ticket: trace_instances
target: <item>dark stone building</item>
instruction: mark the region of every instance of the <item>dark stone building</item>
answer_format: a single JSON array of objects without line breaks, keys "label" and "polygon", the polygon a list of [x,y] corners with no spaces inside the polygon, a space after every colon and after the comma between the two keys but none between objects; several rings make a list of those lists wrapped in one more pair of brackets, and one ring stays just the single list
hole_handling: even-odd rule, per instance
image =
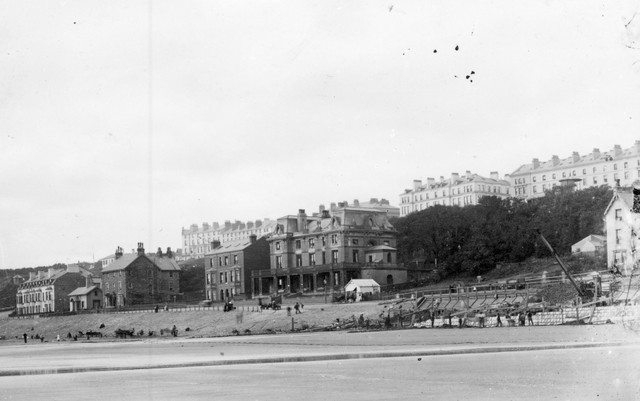
[{"label": "dark stone building", "polygon": [[155,254],[146,255],[142,243],[138,243],[137,253],[124,254],[119,246],[115,254],[116,260],[102,270],[102,287],[104,295],[104,307],[123,307],[127,305],[146,304],[175,301],[180,294],[179,282],[180,268],[174,259],[170,247],[164,255],[160,247]]}]

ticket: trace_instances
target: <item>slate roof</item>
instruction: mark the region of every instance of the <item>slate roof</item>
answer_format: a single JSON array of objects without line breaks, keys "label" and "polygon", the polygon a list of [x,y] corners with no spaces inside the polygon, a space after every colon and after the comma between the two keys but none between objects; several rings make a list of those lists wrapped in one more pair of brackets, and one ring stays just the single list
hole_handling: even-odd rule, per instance
[{"label": "slate roof", "polygon": [[106,273],[116,271],[123,270],[140,257],[146,258],[156,265],[161,271],[180,271],[180,268],[173,258],[144,255],[139,255],[136,253],[130,253],[128,254],[124,254],[102,270],[102,273]]},{"label": "slate roof", "polygon": [[85,287],[79,287],[67,295],[69,296],[74,296],[85,295],[97,289],[101,289],[98,286],[94,285],[95,286]]},{"label": "slate roof", "polygon": [[226,242],[221,244],[221,246],[206,254],[208,255],[223,254],[223,253],[240,251],[245,249],[252,244],[250,238],[245,238]]}]

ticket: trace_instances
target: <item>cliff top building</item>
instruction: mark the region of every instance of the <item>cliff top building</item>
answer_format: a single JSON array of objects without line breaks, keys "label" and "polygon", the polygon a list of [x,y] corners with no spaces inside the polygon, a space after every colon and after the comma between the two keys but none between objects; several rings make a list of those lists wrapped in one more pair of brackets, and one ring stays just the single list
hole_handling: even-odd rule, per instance
[{"label": "cliff top building", "polygon": [[576,151],[569,157],[561,159],[556,155],[545,161],[534,158],[531,163],[522,165],[510,175],[510,180],[514,190],[513,196],[525,199],[529,199],[544,196],[545,191],[549,190],[556,186],[567,185],[580,189],[604,185],[614,187],[618,184],[622,186],[629,186],[640,177],[640,141],[636,141],[633,147],[623,149],[617,144],[610,152],[602,152],[596,148],[589,154],[582,156]]},{"label": "cliff top building", "polygon": [[182,242],[183,250],[179,260],[204,258],[206,254],[212,250],[211,245],[214,241],[218,241],[222,243],[242,239],[248,239],[252,234],[259,238],[271,232],[275,226],[276,222],[267,218],[253,222],[227,221],[222,226],[215,222],[211,224],[206,222],[199,226],[193,223],[189,229],[182,229]]},{"label": "cliff top building", "polygon": [[453,173],[448,179],[441,176],[437,182],[434,178],[427,178],[427,182],[423,184],[422,180],[414,180],[412,189],[406,189],[400,196],[400,216],[405,216],[413,212],[423,210],[434,205],[460,206],[475,205],[483,196],[496,196],[504,199],[513,195],[507,175],[504,179],[500,179],[498,172],[491,172],[490,177],[484,177],[466,170],[466,174],[461,176],[457,173]]}]

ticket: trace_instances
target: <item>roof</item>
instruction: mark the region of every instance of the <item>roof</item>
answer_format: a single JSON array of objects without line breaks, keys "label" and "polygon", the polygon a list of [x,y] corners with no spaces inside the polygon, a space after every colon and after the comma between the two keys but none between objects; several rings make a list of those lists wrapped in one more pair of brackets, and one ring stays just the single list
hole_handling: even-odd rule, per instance
[{"label": "roof", "polygon": [[373,246],[369,248],[365,249],[365,254],[366,252],[385,251],[396,251],[396,248],[384,245],[376,245],[378,246]]},{"label": "roof", "polygon": [[125,269],[136,260],[141,257],[147,258],[149,260],[162,271],[180,271],[180,268],[174,258],[143,255],[139,255],[136,253],[130,253],[128,254],[124,254],[102,270],[102,273],[106,273]]},{"label": "roof", "polygon": [[243,250],[250,246],[252,244],[250,238],[245,238],[226,242],[222,244],[217,248],[206,254],[209,255],[220,254],[230,252],[235,252]]},{"label": "roof", "polygon": [[573,247],[582,243],[590,242],[600,246],[604,246],[606,241],[606,237],[601,235],[590,235],[573,244]]},{"label": "roof", "polygon": [[616,200],[620,199],[624,203],[631,209],[633,206],[633,195],[631,192],[623,190],[617,190],[614,194],[611,200],[605,210],[603,214],[606,215]]},{"label": "roof", "polygon": [[380,286],[375,280],[371,279],[351,279],[345,286],[345,288],[350,287],[380,287]]},{"label": "roof", "polygon": [[87,287],[79,287],[67,295],[69,296],[74,296],[85,295],[97,289],[101,288],[93,284],[93,286]]}]

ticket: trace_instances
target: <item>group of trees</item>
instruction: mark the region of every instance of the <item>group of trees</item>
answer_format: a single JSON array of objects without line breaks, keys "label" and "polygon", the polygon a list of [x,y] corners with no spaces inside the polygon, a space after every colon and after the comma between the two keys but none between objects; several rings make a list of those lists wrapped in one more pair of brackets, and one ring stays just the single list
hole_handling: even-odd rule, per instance
[{"label": "group of trees", "polygon": [[404,263],[418,263],[429,269],[437,268],[442,276],[483,274],[502,262],[520,262],[530,257],[548,257],[550,253],[539,240],[538,229],[561,255],[569,252],[572,244],[591,234],[603,234],[603,213],[612,197],[612,189],[602,186],[575,191],[567,187],[558,187],[539,198],[526,201],[515,199],[500,199],[496,197],[483,197],[477,205],[462,207],[437,205],[392,221],[398,231],[398,256]]}]

